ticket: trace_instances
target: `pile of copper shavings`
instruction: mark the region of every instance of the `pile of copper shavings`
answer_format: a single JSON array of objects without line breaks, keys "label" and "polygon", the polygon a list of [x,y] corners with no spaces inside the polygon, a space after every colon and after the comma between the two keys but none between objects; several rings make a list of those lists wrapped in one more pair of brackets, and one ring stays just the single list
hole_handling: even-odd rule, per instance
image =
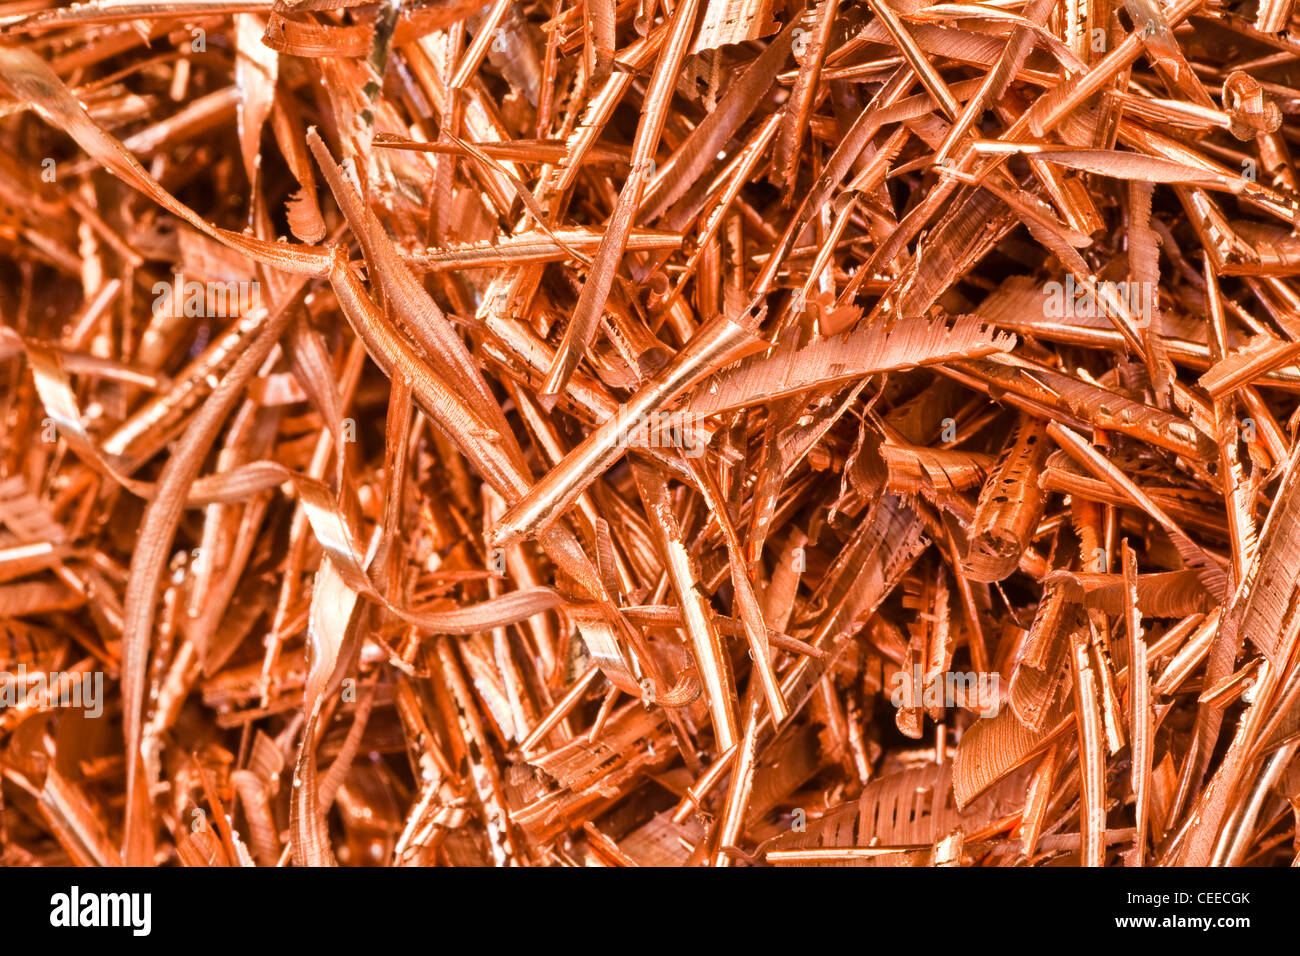
[{"label": "pile of copper shavings", "polygon": [[1285,865],[1297,862],[1300,785],[1300,185],[1290,151],[1300,135],[1300,37],[1291,2],[991,0],[987,2],[704,0],[272,0],[96,0],[59,8],[0,2],[0,860],[3,865],[976,865]]}]

